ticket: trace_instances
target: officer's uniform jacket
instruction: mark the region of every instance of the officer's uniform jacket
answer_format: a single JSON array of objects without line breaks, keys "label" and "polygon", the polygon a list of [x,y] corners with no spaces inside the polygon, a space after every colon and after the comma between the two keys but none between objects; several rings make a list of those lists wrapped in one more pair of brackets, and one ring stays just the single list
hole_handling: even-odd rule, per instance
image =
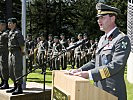
[{"label": "officer's uniform jacket", "polygon": [[8,51],[8,32],[3,32],[5,31],[1,32],[0,33],[0,53],[3,52]]},{"label": "officer's uniform jacket", "polygon": [[8,43],[9,51],[13,52],[12,51],[20,50],[21,52],[21,48],[19,48],[24,46],[24,40],[23,36],[19,30],[18,29],[14,29],[14,30],[9,32],[9,37],[8,35],[9,41]]},{"label": "officer's uniform jacket", "polygon": [[109,37],[105,40],[105,35],[101,37],[100,41],[99,41],[97,50],[96,51],[96,55],[95,60],[93,60],[89,62],[80,68],[84,71],[89,70],[90,70],[92,75],[92,77],[96,86],[118,97],[119,99],[120,100],[126,100],[126,88],[124,80],[124,72],[126,64],[131,48],[130,41],[128,37],[124,33],[120,32],[118,28],[116,28]]},{"label": "officer's uniform jacket", "polygon": [[53,46],[53,56],[56,56],[60,54],[58,53],[60,53],[62,49],[62,45],[58,42],[59,43],[54,43]]},{"label": "officer's uniform jacket", "polygon": [[62,49],[66,49],[68,46],[67,40],[66,39],[62,39],[60,42],[61,46],[62,44]]},{"label": "officer's uniform jacket", "polygon": [[32,52],[34,48],[34,42],[31,40],[27,40],[26,43],[26,49],[28,54],[30,54],[31,50]]},{"label": "officer's uniform jacket", "polygon": [[[83,49],[83,45],[81,45],[75,48],[75,55],[81,55],[81,53]],[[83,40],[78,40],[81,41]]]},{"label": "officer's uniform jacket", "polygon": [[52,51],[53,47],[53,42],[54,41],[50,40],[48,42],[48,55],[50,55]]},{"label": "officer's uniform jacket", "polygon": [[39,53],[43,53],[48,50],[48,41],[46,40],[42,41],[39,42],[38,51]]}]

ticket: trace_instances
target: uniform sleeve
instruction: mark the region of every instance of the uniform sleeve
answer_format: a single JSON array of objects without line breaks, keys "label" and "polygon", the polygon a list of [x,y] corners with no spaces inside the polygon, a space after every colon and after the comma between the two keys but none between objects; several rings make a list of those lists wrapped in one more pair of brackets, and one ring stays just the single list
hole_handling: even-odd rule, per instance
[{"label": "uniform sleeve", "polygon": [[16,32],[17,40],[19,44],[20,47],[23,47],[25,42],[24,39],[24,38],[21,32],[17,31]]},{"label": "uniform sleeve", "polygon": [[82,71],[87,71],[91,69],[95,68],[95,60],[91,60],[91,61],[85,64],[81,67]]},{"label": "uniform sleeve", "polygon": [[92,76],[94,81],[98,81],[112,76],[120,72],[121,70],[121,69],[125,68],[126,63],[131,49],[131,46],[129,38],[126,36],[123,37],[115,43],[114,48],[115,48],[113,52],[114,52],[112,56],[112,59],[107,65],[96,67],[95,68],[91,70]]}]

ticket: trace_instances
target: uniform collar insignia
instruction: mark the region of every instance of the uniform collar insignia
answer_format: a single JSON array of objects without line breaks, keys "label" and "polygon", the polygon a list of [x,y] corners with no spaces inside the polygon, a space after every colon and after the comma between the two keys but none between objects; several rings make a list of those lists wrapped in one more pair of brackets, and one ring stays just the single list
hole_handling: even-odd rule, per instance
[{"label": "uniform collar insignia", "polygon": [[128,48],[127,47],[127,42],[122,41],[122,46],[120,46],[124,49]]}]

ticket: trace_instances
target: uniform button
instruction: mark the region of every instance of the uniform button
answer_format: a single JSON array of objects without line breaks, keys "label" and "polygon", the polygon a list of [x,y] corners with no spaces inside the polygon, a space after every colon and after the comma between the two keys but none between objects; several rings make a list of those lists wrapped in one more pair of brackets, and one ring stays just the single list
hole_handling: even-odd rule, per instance
[{"label": "uniform button", "polygon": [[113,87],[113,91],[116,91],[115,87],[114,89]]}]

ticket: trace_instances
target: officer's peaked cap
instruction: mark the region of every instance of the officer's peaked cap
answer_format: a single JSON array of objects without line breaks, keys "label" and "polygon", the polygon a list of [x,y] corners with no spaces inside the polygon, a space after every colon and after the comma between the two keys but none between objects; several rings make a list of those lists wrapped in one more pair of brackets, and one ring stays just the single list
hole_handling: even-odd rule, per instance
[{"label": "officer's peaked cap", "polygon": [[83,36],[82,33],[79,33],[78,36]]},{"label": "officer's peaked cap", "polygon": [[59,39],[59,37],[58,36],[54,36],[54,39]]},{"label": "officer's peaked cap", "polygon": [[52,34],[47,35],[50,36],[52,36]]},{"label": "officer's peaked cap", "polygon": [[61,36],[65,36],[65,34],[63,33],[61,33]]},{"label": "officer's peaked cap", "polygon": [[112,15],[110,14],[114,15],[118,15],[120,12],[120,10],[118,8],[114,7],[101,3],[97,3],[96,5],[97,13],[97,17],[103,16],[108,14]]},{"label": "officer's peaked cap", "polygon": [[8,21],[9,22],[17,23],[17,19],[15,18],[9,18]]},{"label": "officer's peaked cap", "polygon": [[27,36],[32,36],[32,34],[27,34]]},{"label": "officer's peaked cap", "polygon": [[87,36],[87,33],[84,33],[84,36]]}]

